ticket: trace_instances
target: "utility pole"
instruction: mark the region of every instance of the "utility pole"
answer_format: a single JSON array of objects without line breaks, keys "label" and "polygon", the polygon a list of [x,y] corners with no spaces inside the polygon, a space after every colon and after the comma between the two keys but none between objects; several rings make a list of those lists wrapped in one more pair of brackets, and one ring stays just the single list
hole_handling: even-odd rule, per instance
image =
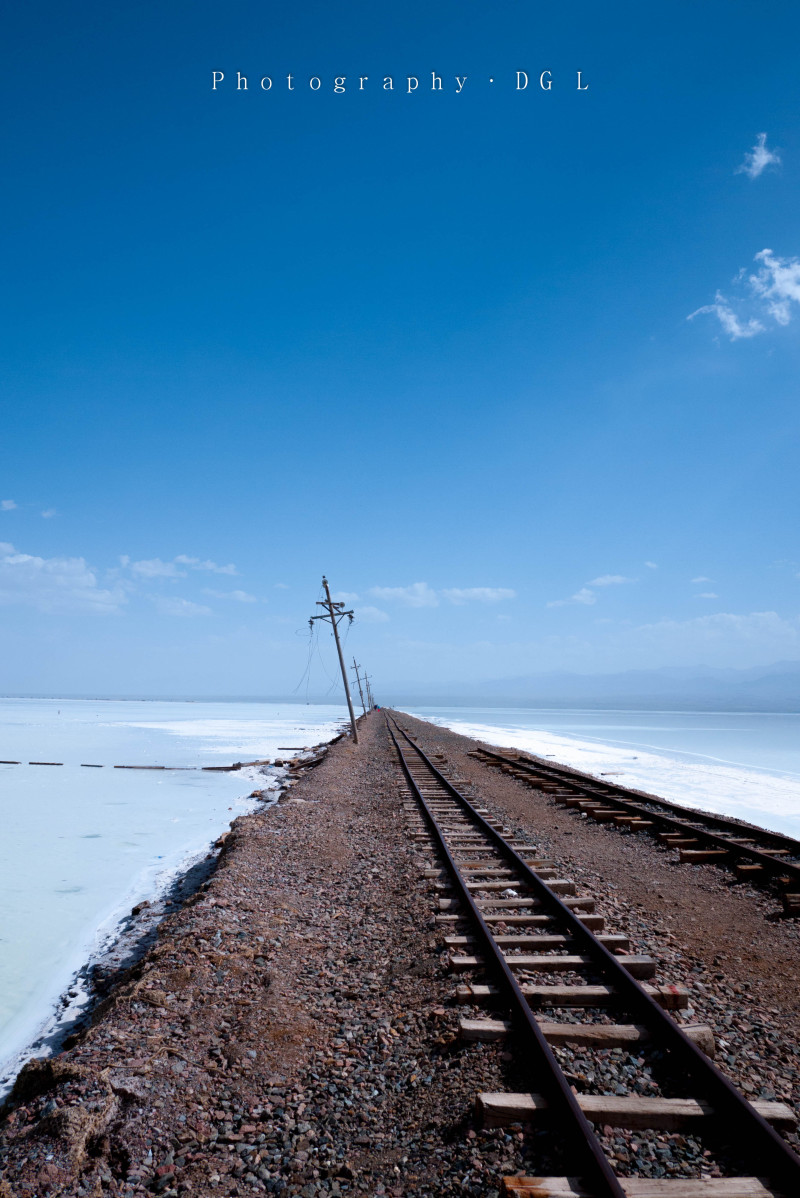
[{"label": "utility pole", "polygon": [[365,705],[361,681],[359,674],[359,668],[354,657],[353,662],[353,667],[356,677],[361,703],[364,714],[365,716],[367,713],[367,709]]},{"label": "utility pole", "polygon": [[364,679],[367,692],[369,707],[371,712],[374,708],[374,703],[368,676],[365,672]]},{"label": "utility pole", "polygon": [[325,607],[325,613],[309,618],[309,625],[313,626],[314,620],[329,620],[332,626],[337,650],[349,712],[354,743],[358,744],[358,739],[356,723],[341,645],[338,632],[338,624],[343,618],[348,617],[352,623],[354,616],[353,610],[344,611],[344,602],[334,602],[331,597],[329,586],[327,579],[324,575],[322,581],[325,591],[326,597],[325,601],[317,601],[317,605]]}]

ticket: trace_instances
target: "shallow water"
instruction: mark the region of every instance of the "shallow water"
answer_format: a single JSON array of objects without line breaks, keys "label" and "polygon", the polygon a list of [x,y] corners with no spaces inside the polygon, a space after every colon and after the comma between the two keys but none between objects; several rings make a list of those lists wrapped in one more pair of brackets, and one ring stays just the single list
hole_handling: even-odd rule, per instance
[{"label": "shallow water", "polygon": [[419,707],[408,713],[496,745],[523,749],[598,777],[606,775],[620,784],[644,790],[682,804],[736,817],[800,839],[800,714],[591,711],[479,708],[441,708]]},{"label": "shallow water", "polygon": [[[4,1075],[3,1064],[35,1036],[58,998],[82,964],[108,941],[133,905],[169,884],[182,869],[204,854],[233,818],[256,806],[249,796],[257,776],[255,770],[213,774],[192,767],[295,755],[295,750],[331,738],[345,713],[338,705],[132,702],[0,699],[0,758],[21,761],[21,765],[0,765],[0,814],[3,832],[0,848],[0,1091]],[[114,765],[156,765],[185,767],[176,772],[113,769]],[[63,761],[63,766],[33,766],[30,761]],[[98,763],[104,768],[85,768],[81,763]]]}]

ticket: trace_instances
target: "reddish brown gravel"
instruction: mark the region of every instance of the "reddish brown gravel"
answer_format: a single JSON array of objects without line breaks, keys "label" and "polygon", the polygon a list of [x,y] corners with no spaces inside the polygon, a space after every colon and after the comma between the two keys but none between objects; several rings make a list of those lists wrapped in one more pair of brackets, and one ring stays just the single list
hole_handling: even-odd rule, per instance
[{"label": "reddish brown gravel", "polygon": [[[547,1136],[516,1129],[484,1132],[471,1117],[476,1092],[520,1088],[512,1053],[501,1045],[459,1045],[453,978],[447,973],[431,884],[421,875],[430,858],[410,845],[398,796],[398,776],[380,713],[362,720],[359,747],[344,739],[287,790],[277,806],[235,821],[214,876],[182,909],[162,922],[157,944],[108,998],[91,1027],[67,1053],[25,1067],[0,1130],[0,1197],[49,1195],[241,1195],[256,1192],[314,1197],[354,1194],[405,1196],[472,1194],[495,1198],[503,1174],[552,1172],[561,1167]],[[769,919],[774,903],[711,867],[683,867],[648,839],[582,821],[539,793],[468,756],[476,742],[399,715],[427,749],[445,754],[455,775],[594,895],[611,931],[623,931],[658,959],[659,979],[692,986],[690,1018],[713,1024],[720,1043],[719,1063],[748,1093],[798,1104],[800,1093],[797,923]],[[623,1174],[635,1162],[652,1176],[715,1171],[695,1145],[609,1134],[608,1147]],[[565,1060],[579,1086],[602,1085],[605,1069],[623,1076],[626,1060]]]}]

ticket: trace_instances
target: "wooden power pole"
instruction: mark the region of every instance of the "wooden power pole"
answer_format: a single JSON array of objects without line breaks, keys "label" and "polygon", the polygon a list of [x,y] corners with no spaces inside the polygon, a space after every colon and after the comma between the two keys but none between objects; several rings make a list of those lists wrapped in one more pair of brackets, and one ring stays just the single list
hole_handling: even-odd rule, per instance
[{"label": "wooden power pole", "polygon": [[364,676],[364,680],[367,692],[369,707],[371,712],[374,708],[374,703],[368,676],[365,672]]},{"label": "wooden power pole", "polygon": [[354,657],[353,662],[353,667],[356,677],[362,708],[365,716],[367,713],[367,709],[364,700],[364,696],[361,681],[359,674],[359,667]]},{"label": "wooden power pole", "polygon": [[325,613],[310,618],[309,623],[312,627],[315,620],[329,620],[333,630],[349,712],[354,743],[358,744],[358,737],[355,717],[338,630],[338,624],[343,618],[348,617],[352,623],[354,615],[352,610],[344,611],[344,602],[334,602],[331,597],[329,586],[327,579],[324,575],[322,581],[325,591],[326,597],[325,601],[318,601],[318,605],[325,607]]}]

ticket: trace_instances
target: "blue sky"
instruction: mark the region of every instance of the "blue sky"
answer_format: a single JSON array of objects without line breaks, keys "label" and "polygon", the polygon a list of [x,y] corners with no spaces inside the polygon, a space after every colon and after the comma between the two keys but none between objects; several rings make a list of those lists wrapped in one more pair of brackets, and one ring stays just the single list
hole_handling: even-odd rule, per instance
[{"label": "blue sky", "polygon": [[5,41],[3,435],[0,450],[0,692],[273,694],[291,691],[306,668],[306,629],[324,569],[358,613],[348,643],[387,687],[568,669],[589,672],[669,665],[751,666],[800,657],[800,549],[796,532],[800,265],[797,5],[790,3],[453,3],[90,3],[17,5]]}]

